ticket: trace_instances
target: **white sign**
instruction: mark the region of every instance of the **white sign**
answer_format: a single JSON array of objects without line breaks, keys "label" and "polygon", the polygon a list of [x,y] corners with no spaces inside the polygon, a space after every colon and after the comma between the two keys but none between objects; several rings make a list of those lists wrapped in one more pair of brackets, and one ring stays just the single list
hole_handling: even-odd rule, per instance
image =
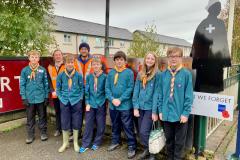
[{"label": "white sign", "polygon": [[199,92],[194,92],[194,98],[193,105],[191,113],[196,115],[200,115],[210,117],[222,119],[227,120],[233,121],[234,102],[234,98],[233,96],[229,96],[216,94],[205,93]]},{"label": "white sign", "polygon": [[0,98],[0,108],[3,108],[3,105],[2,98]]}]

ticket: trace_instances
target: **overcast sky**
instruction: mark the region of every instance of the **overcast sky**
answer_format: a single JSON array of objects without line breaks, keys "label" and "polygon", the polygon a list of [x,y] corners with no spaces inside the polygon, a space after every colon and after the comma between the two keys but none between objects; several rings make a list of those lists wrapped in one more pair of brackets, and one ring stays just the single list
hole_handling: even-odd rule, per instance
[{"label": "overcast sky", "polygon": [[[189,41],[192,41],[196,28],[201,21],[209,14],[205,9],[206,5],[208,4],[208,0],[110,0],[110,25],[117,27],[125,28],[132,32],[138,29],[140,30],[144,30],[147,24],[152,24],[154,23],[157,27],[157,32],[164,35],[182,38]],[[105,0],[54,0],[55,4],[55,14],[66,17],[89,21],[102,24],[105,24]],[[222,3],[222,8],[225,4],[226,0],[220,0]]]}]

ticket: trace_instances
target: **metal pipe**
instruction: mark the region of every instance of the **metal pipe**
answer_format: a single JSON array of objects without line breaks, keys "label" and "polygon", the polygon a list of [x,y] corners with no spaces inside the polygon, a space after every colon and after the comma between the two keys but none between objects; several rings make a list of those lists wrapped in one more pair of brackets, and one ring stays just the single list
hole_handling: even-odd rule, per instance
[{"label": "metal pipe", "polygon": [[104,53],[105,57],[108,57],[109,55],[109,16],[110,4],[110,0],[106,0],[106,10],[105,25],[105,40]]}]

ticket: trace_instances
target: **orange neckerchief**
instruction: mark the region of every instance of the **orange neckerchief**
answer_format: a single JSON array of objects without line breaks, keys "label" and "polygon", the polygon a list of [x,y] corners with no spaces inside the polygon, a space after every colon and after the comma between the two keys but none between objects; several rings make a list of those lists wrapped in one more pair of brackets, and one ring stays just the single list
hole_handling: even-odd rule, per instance
[{"label": "orange neckerchief", "polygon": [[182,65],[179,65],[174,72],[173,69],[169,66],[168,65],[168,70],[169,70],[172,76],[171,78],[170,93],[170,98],[173,98],[174,90],[174,86],[175,76],[180,69],[182,69]]},{"label": "orange neckerchief", "polygon": [[103,72],[103,70],[101,70],[97,73],[94,72],[93,74],[94,78],[94,92],[97,92],[98,78]]},{"label": "orange neckerchief", "polygon": [[116,85],[118,81],[118,79],[119,73],[120,73],[126,69],[126,68],[125,64],[123,67],[119,69],[115,66],[114,68],[116,71],[114,78],[114,85]]},{"label": "orange neckerchief", "polygon": [[34,79],[35,81],[36,72],[39,66],[39,63],[38,63],[34,66],[30,63],[29,62],[29,66],[31,70],[30,79],[30,80]]},{"label": "orange neckerchief", "polygon": [[68,72],[66,68],[65,71],[64,71],[68,78],[69,78],[68,81],[68,88],[71,89],[72,85],[72,78],[75,73],[75,69],[73,69],[73,70],[70,74],[69,76]]},{"label": "orange neckerchief", "polygon": [[150,76],[153,70],[153,68],[152,68],[147,72],[146,72],[144,76],[142,78],[142,83],[144,90],[146,87],[147,82],[149,79],[148,80],[149,74]]}]

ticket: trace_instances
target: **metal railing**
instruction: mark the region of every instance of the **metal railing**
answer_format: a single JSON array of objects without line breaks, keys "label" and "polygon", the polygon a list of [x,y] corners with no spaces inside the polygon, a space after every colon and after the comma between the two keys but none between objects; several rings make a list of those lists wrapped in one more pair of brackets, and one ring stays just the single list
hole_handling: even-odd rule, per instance
[{"label": "metal railing", "polygon": [[[220,92],[219,94],[225,95],[234,96],[234,107],[238,107],[237,106],[238,88],[240,75],[239,71],[240,67],[239,63],[238,65],[233,65],[227,69],[228,75],[228,76],[224,81],[224,91]],[[211,135],[218,127],[223,121],[223,120],[215,118],[212,118],[208,117],[207,120],[207,137]]]}]

